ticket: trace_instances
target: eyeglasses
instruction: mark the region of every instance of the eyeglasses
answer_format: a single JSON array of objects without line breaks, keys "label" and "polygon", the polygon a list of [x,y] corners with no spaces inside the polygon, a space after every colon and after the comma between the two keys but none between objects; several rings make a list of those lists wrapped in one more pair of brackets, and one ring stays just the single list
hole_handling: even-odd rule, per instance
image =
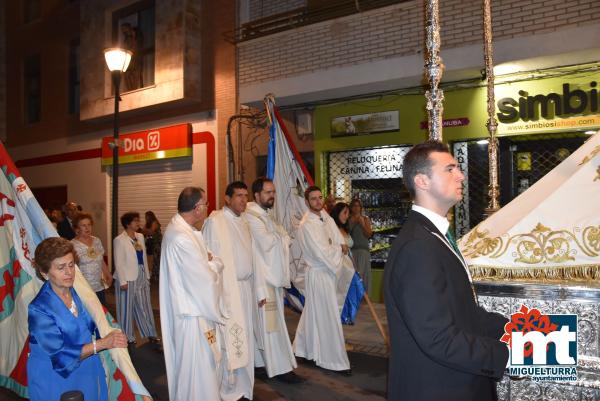
[{"label": "eyeglasses", "polygon": [[203,204],[199,202],[194,206],[197,207],[204,207],[208,208],[209,204],[209,202],[207,202]]}]

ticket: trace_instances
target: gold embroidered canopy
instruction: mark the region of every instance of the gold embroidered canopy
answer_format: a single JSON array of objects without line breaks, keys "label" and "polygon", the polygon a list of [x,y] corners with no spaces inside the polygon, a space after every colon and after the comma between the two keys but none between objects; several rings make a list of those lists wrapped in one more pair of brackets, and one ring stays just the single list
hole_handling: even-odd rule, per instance
[{"label": "gold embroidered canopy", "polygon": [[574,280],[600,278],[600,132],[598,132],[569,157],[525,192],[487,219],[482,222],[460,239],[459,245],[475,278],[483,279],[490,278],[538,279],[543,280],[551,279]]}]

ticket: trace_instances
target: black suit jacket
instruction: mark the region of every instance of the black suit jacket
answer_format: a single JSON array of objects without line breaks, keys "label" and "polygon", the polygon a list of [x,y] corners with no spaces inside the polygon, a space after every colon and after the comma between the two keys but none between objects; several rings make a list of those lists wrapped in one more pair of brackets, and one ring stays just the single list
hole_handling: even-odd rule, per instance
[{"label": "black suit jacket", "polygon": [[57,229],[59,236],[64,238],[68,240],[72,240],[76,235],[68,219],[65,217],[62,221],[57,224]]},{"label": "black suit jacket", "polygon": [[385,269],[384,290],[391,344],[388,380],[388,398],[392,400],[413,401],[485,401],[497,399],[495,381],[502,377],[508,358],[508,347],[498,340],[501,336],[507,319],[498,314],[487,312],[476,304],[466,271],[460,260],[444,241],[444,237],[430,220],[418,212],[412,211],[393,244]]}]

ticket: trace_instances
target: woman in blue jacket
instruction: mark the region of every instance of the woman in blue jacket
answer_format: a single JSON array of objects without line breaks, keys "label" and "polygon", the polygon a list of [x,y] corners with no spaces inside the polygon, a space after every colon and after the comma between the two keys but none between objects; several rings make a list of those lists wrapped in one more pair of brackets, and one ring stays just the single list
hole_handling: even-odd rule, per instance
[{"label": "woman in blue jacket", "polygon": [[108,399],[105,373],[98,352],[107,349],[127,346],[127,337],[119,331],[114,331],[100,339],[96,326],[73,287],[75,276],[76,255],[72,243],[62,238],[48,238],[39,244],[35,252],[36,272],[40,278],[46,281],[30,305],[28,311],[30,353],[27,366],[29,396],[31,401],[59,400],[62,393],[72,390],[83,391],[85,401],[104,401]]}]

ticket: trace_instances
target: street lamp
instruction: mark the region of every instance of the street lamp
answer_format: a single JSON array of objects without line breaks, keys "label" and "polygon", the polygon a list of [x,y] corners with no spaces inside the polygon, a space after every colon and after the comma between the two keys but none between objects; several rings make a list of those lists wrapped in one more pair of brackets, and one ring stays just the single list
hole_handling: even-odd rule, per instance
[{"label": "street lamp", "polygon": [[112,171],[112,205],[111,234],[113,240],[117,235],[118,207],[118,178],[119,170],[118,166],[119,138],[119,105],[120,97],[119,93],[120,83],[122,73],[126,71],[129,65],[133,53],[131,51],[119,48],[107,48],[104,52],[106,63],[108,68],[111,72],[112,80],[115,90],[114,113],[114,127],[112,149],[113,156]]}]

